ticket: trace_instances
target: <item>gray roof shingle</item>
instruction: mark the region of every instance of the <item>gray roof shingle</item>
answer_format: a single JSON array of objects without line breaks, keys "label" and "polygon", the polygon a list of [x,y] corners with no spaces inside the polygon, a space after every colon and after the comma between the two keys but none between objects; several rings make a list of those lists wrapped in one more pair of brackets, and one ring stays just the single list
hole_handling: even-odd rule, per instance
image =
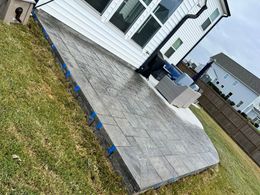
[{"label": "gray roof shingle", "polygon": [[230,73],[241,81],[248,87],[252,89],[254,91],[259,95],[260,93],[260,79],[256,76],[244,68],[239,64],[226,55],[222,53],[220,53],[216,55],[211,57],[211,58],[216,60],[216,63]]}]

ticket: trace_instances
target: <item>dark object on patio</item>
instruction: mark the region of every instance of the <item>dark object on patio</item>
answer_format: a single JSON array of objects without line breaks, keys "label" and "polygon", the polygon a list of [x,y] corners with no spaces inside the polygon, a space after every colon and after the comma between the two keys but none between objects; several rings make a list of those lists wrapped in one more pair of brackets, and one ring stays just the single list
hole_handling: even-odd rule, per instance
[{"label": "dark object on patio", "polygon": [[154,57],[147,65],[142,65],[140,68],[136,69],[136,72],[140,74],[146,78],[148,79],[151,74],[157,71],[162,70],[164,65],[165,65],[166,62],[163,57],[161,53],[160,53]]},{"label": "dark object on patio", "polygon": [[166,61],[165,62],[165,63],[163,67],[162,68],[151,73],[154,78],[159,81],[165,76],[167,75],[172,79],[170,80],[175,80],[180,77],[183,73],[182,71],[178,69],[179,68],[171,64]]}]

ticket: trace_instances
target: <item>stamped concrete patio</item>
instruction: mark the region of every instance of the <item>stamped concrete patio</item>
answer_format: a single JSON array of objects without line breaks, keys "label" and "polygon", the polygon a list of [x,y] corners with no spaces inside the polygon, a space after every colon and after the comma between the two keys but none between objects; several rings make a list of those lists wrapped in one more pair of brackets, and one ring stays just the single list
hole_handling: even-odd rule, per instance
[{"label": "stamped concrete patio", "polygon": [[97,114],[98,119],[103,123],[103,127],[102,131],[103,137],[116,146],[117,150],[118,167],[124,167],[119,169],[121,174],[127,183],[131,191],[143,191],[152,188],[156,188],[162,185],[173,182],[185,176],[194,174],[218,163],[219,158],[216,150],[203,129],[180,118],[176,114],[148,85],[139,75],[135,73],[133,68],[129,65],[104,49],[52,17],[41,11],[38,14],[41,23],[56,46],[59,53],[68,66],[73,79],[80,87],[88,103]]}]

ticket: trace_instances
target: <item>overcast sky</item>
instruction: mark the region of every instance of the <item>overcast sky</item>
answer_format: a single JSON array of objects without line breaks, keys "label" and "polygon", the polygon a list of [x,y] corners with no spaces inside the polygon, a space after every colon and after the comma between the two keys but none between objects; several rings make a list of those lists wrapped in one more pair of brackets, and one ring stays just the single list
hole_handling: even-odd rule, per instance
[{"label": "overcast sky", "polygon": [[195,62],[205,64],[209,59],[209,57],[221,52],[225,53],[244,67],[257,76],[260,77],[260,0],[228,0],[232,16],[229,18],[223,18],[201,43],[193,50],[187,58]]}]

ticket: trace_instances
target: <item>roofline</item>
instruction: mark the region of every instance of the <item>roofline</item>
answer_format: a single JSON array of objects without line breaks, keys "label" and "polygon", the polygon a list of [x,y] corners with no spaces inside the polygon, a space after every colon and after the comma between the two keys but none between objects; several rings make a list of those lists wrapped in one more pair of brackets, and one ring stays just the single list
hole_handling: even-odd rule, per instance
[{"label": "roofline", "polygon": [[[245,86],[254,93],[258,96],[260,95],[260,93],[256,91],[249,86],[236,76],[229,71],[219,63],[218,63],[217,59],[214,63],[215,64],[231,75],[238,80]],[[209,58],[214,59],[213,57],[215,56],[213,56]]]},{"label": "roofline", "polygon": [[231,12],[228,4],[228,0],[223,0],[224,3],[226,8],[227,14],[227,15],[223,17],[230,17],[231,16]]},{"label": "roofline", "polygon": [[221,16],[216,22],[216,23],[212,25],[208,31],[200,38],[197,42],[184,56],[177,64],[178,64],[184,60],[197,45],[209,34],[216,25],[220,22],[223,17],[230,17],[231,15],[231,14],[227,0],[223,0],[224,3],[226,8],[227,14],[226,16],[225,14],[221,15]]}]

